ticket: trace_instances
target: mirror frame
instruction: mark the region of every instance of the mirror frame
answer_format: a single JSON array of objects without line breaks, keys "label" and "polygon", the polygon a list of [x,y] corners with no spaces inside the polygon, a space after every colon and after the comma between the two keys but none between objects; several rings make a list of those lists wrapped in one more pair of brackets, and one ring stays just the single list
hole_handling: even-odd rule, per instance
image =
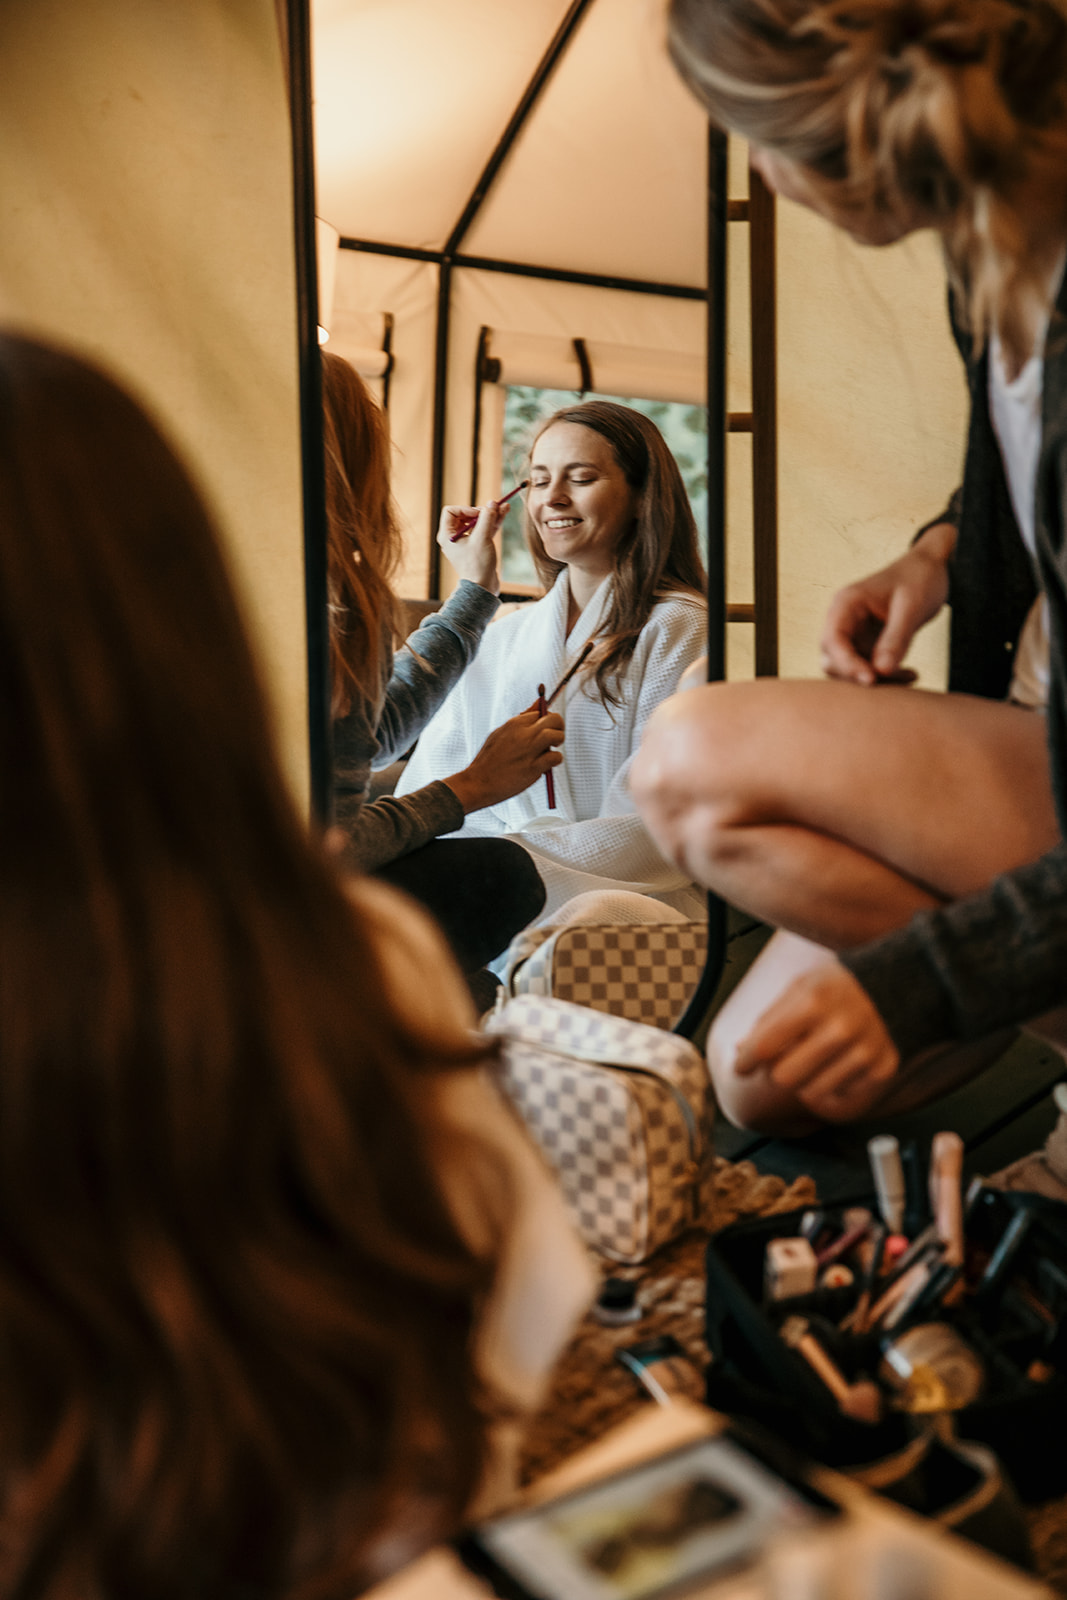
[{"label": "mirror frame", "polygon": [[303,537],[307,655],[307,704],[310,807],[312,821],[324,829],[332,822],[332,745],[330,705],[327,561],[327,530],[321,372],[318,339],[318,303],[310,0],[285,0],[278,8],[284,55],[287,62],[292,148],[294,249],[296,274],[299,411],[303,497]]},{"label": "mirror frame", "polygon": [[[310,0],[284,0],[292,132],[301,444],[304,497],[304,540],[307,652],[309,760],[312,817],[323,826],[330,822],[332,781],[324,466],[321,378],[318,351],[314,154]],[[707,636],[708,682],[726,679],[726,255],[728,203],[726,134],[709,123],[707,176],[707,339],[708,599]],[[674,1032],[691,1038],[703,1023],[726,962],[728,909],[720,897],[708,892],[708,950],[703,973]],[[442,345],[447,352],[447,301],[450,273],[442,263],[438,313],[437,366],[434,401],[435,504],[441,494],[437,465],[445,424],[441,389]],[[573,0],[558,34],[512,121],[520,128],[527,109],[591,0]],[[509,125],[467,207],[478,207],[510,144]],[[466,211],[444,253],[447,266],[470,222]]]}]

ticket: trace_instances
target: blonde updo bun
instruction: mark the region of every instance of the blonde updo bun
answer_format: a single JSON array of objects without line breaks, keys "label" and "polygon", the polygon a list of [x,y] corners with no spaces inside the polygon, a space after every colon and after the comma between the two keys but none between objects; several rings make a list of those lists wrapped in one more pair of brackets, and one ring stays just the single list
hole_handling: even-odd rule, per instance
[{"label": "blonde updo bun", "polygon": [[928,225],[940,231],[963,313],[979,341],[996,324],[1010,350],[1024,348],[1044,286],[1044,264],[1036,268],[1012,198],[1032,173],[1046,168],[1067,177],[1067,10],[1062,0],[669,0],[669,48],[676,65],[715,122],[804,167],[811,190],[834,219],[890,218],[897,234]]}]

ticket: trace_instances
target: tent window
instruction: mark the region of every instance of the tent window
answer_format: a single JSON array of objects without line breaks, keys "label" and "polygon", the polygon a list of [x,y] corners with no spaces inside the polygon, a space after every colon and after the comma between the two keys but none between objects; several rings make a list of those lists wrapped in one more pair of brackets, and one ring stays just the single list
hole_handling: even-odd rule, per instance
[{"label": "tent window", "polygon": [[[580,396],[576,391],[508,384],[504,392],[502,445],[502,486],[505,491],[520,479],[530,438],[540,420],[561,407],[577,403],[579,399],[608,399],[627,405],[647,415],[661,431],[678,464],[694,512],[702,549],[706,552],[707,506],[707,423],[705,406],[690,403],[595,392]],[[516,500],[510,507],[503,525],[501,573],[506,588],[522,591],[537,585],[537,577],[523,537],[523,508]]]}]

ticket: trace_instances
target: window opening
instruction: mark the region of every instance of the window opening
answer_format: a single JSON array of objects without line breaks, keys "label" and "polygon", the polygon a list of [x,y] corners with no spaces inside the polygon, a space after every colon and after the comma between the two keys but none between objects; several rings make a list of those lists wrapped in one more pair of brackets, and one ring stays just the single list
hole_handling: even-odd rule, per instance
[{"label": "window opening", "polygon": [[[580,396],[577,391],[510,385],[505,387],[502,457],[502,492],[521,479],[530,442],[539,422],[557,409],[578,403],[580,399],[603,399],[626,405],[648,416],[659,428],[677,462],[694,513],[702,552],[706,561],[707,515],[707,408],[691,403],[591,393]],[[524,538],[524,509],[517,500],[509,506],[501,531],[501,574],[504,586],[527,590],[538,587],[537,575]]]}]

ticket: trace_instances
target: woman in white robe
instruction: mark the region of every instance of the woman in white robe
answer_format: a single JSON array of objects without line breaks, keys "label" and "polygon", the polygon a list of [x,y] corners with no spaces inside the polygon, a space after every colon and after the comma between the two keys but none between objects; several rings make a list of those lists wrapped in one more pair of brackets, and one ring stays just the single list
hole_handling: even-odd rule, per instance
[{"label": "woman in white robe", "polygon": [[629,793],[628,772],[646,721],[658,704],[674,692],[683,671],[704,652],[706,635],[705,581],[692,514],[676,463],[655,425],[640,413],[609,402],[595,401],[566,408],[546,420],[531,446],[526,535],[548,594],[488,628],[477,658],[422,735],[397,791],[408,793],[463,764],[464,752],[480,750],[489,731],[536,704],[540,684],[548,695],[589,648],[584,662],[551,707],[564,716],[567,737],[553,774],[553,807],[546,778],[507,800],[468,815],[458,836],[509,836],[529,851],[547,888],[546,919],[573,896],[591,891],[623,890],[648,896],[690,917],[704,914],[704,894],[662,856],[636,812]]}]

